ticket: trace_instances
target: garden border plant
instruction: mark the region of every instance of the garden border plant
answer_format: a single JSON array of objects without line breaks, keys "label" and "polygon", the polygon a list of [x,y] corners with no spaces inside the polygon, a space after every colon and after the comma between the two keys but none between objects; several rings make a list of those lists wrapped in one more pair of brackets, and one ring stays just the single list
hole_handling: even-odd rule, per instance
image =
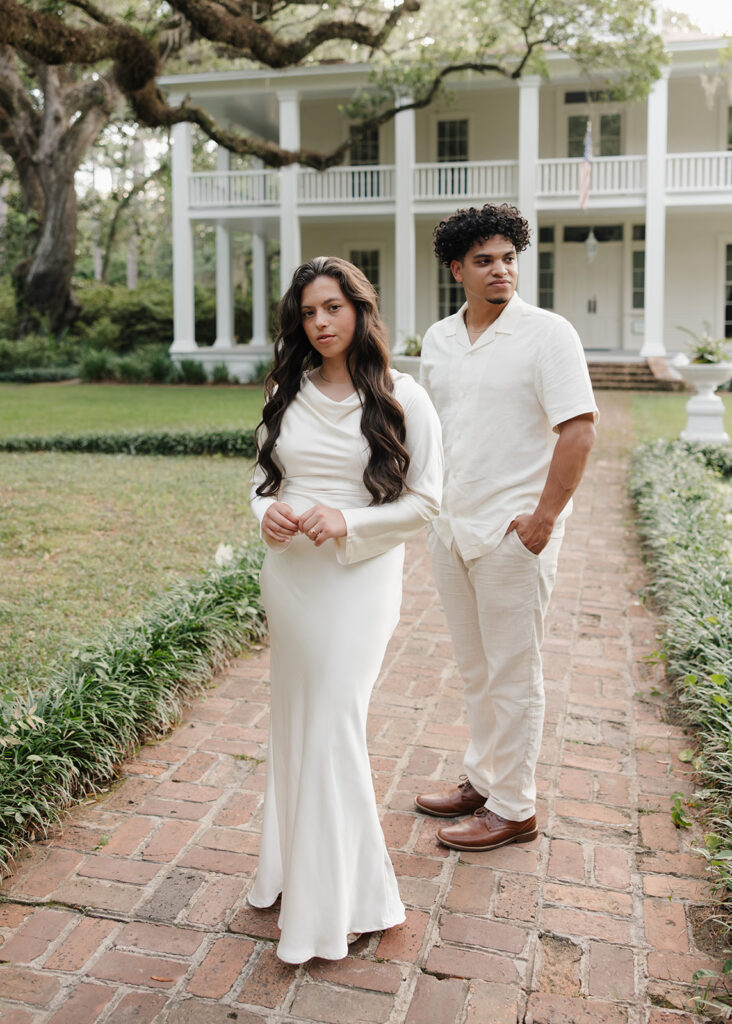
[{"label": "garden border plant", "polygon": [[[690,762],[703,786],[695,797],[704,814],[707,829],[705,854],[714,871],[719,899],[726,912],[720,917],[729,938],[732,934],[732,663],[732,544],[729,537],[732,520],[732,493],[721,477],[732,476],[732,457],[725,449],[703,448],[681,442],[659,441],[637,447],[632,460],[630,491],[638,513],[639,527],[653,578],[648,591],[657,604],[664,627],[660,657],[664,660],[678,710],[695,731],[699,749],[682,752],[681,759]],[[725,966],[725,974],[732,968],[731,960]]]},{"label": "garden border plant", "polygon": [[74,652],[71,662],[57,667],[43,693],[0,705],[0,869],[32,836],[44,834],[70,804],[106,785],[115,777],[119,764],[143,742],[164,734],[178,721],[184,705],[207,688],[214,672],[229,658],[266,635],[265,619],[259,596],[258,574],[263,553],[258,543],[232,554],[226,565],[211,568],[198,579],[178,583],[133,621],[109,628]]},{"label": "garden border plant", "polygon": [[89,453],[174,456],[179,455],[218,455],[253,458],[256,454],[254,429],[231,430],[213,429],[194,431],[130,431],[77,435],[24,436],[0,438],[0,451],[11,452],[55,451]]}]

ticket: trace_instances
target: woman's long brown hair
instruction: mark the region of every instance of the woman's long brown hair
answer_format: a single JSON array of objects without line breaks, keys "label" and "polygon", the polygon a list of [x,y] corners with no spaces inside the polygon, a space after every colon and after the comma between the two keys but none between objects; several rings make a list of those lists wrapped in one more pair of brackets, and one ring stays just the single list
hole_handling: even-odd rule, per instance
[{"label": "woman's long brown hair", "polygon": [[406,428],[403,410],[393,395],[393,382],[389,369],[389,352],[385,328],[379,314],[375,290],[363,273],[351,263],[336,257],[319,257],[300,266],[294,273],[291,285],[281,300],[279,311],[279,331],[274,348],[274,367],[265,380],[265,403],[261,421],[257,429],[258,462],[266,478],[255,490],[261,496],[276,496],[282,481],[282,469],[276,460],[275,449],[285,411],[301,387],[303,374],[320,366],[323,358],[309,343],[302,324],[301,299],[304,288],[318,277],[327,276],[337,281],[344,295],[355,307],[356,321],[353,339],[347,351],[346,362],[351,379],[362,400],[361,431],[369,446],[369,460],[363,475],[364,484],[372,497],[372,504],[383,504],[397,499],[404,490],[410,455],[404,446]]}]

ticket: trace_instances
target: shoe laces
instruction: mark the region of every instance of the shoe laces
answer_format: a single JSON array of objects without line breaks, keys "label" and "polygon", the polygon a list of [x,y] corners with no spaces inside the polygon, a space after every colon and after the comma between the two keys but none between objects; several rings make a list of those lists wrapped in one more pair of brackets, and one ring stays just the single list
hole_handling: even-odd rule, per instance
[{"label": "shoe laces", "polygon": [[469,779],[466,775],[460,775],[459,778],[458,790],[465,791],[473,788],[471,783]]}]

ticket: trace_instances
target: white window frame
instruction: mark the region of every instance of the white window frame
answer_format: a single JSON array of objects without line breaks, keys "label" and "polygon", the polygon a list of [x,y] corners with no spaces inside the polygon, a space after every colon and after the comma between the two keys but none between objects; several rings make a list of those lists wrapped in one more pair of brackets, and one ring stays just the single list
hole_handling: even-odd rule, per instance
[{"label": "white window frame", "polygon": [[470,163],[472,159],[472,141],[474,137],[474,133],[473,116],[466,112],[461,112],[458,110],[449,110],[451,111],[440,113],[433,113],[430,117],[430,125],[429,129],[430,137],[430,158],[427,163],[438,163],[438,123],[442,121],[468,121],[468,155],[465,162]]},{"label": "white window frame", "polygon": [[593,156],[600,157],[599,151],[600,139],[600,116],[607,114],[620,114],[620,155],[626,155],[627,149],[627,124],[628,116],[627,105],[614,101],[577,104],[567,104],[562,96],[561,110],[562,116],[563,148],[560,157],[567,158],[569,139],[569,117],[576,116],[590,117],[592,124]]}]

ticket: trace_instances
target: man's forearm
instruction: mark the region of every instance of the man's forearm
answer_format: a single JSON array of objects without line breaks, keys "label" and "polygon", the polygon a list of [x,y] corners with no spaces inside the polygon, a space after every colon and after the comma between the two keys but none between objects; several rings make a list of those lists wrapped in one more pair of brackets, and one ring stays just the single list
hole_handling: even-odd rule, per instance
[{"label": "man's forearm", "polygon": [[575,491],[581,480],[596,436],[592,417],[588,415],[567,421],[560,429],[560,435],[555,447],[546,482],[536,509],[533,516],[539,521],[554,524]]}]

